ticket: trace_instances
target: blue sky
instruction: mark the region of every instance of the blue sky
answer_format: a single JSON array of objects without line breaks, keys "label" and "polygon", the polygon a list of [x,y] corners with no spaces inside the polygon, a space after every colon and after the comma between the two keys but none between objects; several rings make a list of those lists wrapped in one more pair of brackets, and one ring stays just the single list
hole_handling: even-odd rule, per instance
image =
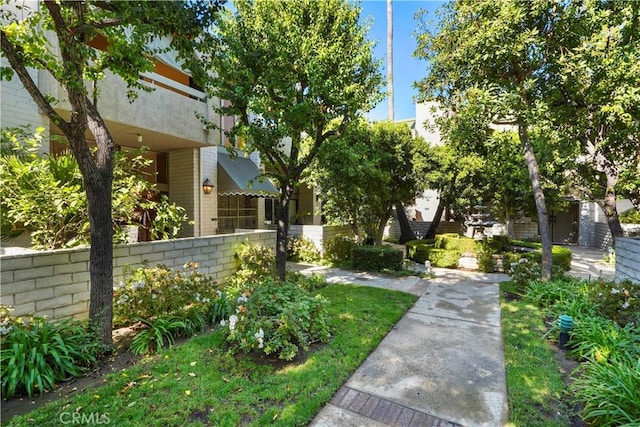
[{"label": "blue sky", "polygon": [[[393,66],[394,78],[394,120],[401,120],[415,117],[415,107],[413,98],[418,93],[413,87],[414,82],[423,78],[426,74],[426,62],[412,57],[416,45],[416,39],[412,34],[417,26],[417,22],[414,18],[415,12],[421,8],[428,11],[428,20],[435,20],[435,10],[445,2],[437,1],[393,0],[393,50],[394,62]],[[386,36],[387,32],[386,13],[386,0],[364,0],[360,3],[362,8],[361,19],[369,16],[373,20],[369,33],[369,38],[377,42],[374,53],[377,58],[382,59],[383,65],[382,71],[386,80]],[[385,97],[367,116],[371,120],[383,120],[387,118],[387,105],[388,101]]]}]

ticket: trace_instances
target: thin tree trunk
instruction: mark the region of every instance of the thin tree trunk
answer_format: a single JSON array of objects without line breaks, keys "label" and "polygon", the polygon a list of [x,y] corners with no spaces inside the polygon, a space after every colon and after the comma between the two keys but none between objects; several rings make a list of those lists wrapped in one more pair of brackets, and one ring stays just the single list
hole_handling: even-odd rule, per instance
[{"label": "thin tree trunk", "polygon": [[394,119],[394,102],[393,79],[393,7],[392,0],[387,0],[387,79],[388,101],[388,119],[392,122]]},{"label": "thin tree trunk", "polygon": [[514,221],[512,215],[510,215],[509,210],[505,211],[505,220],[507,232],[507,236],[511,239],[515,239],[515,232]]},{"label": "thin tree trunk", "polygon": [[441,197],[437,209],[432,221],[426,234],[423,239],[435,239],[436,233],[438,228],[441,221],[441,218],[445,208],[445,203],[444,205],[443,201]]},{"label": "thin tree trunk", "polygon": [[523,147],[526,162],[533,191],[538,217],[539,230],[542,244],[542,280],[550,280],[552,272],[552,251],[551,238],[547,210],[544,195],[540,181],[540,175],[534,151],[529,138],[528,125],[524,120],[518,120],[518,131],[521,143]]},{"label": "thin tree trunk", "polygon": [[289,207],[291,198],[293,194],[293,185],[290,183],[286,183],[280,190],[280,202],[278,216],[278,221],[276,247],[276,269],[278,280],[284,280],[286,275],[287,247],[289,220]]},{"label": "thin tree trunk", "polygon": [[390,217],[391,213],[391,208],[390,206],[385,215],[381,216],[379,219],[378,225],[376,233],[375,241],[374,245],[377,246],[381,246],[382,244],[384,233],[384,229]]},{"label": "thin tree trunk", "polygon": [[402,244],[412,240],[416,240],[416,236],[413,231],[410,224],[403,206],[401,202],[396,202],[395,204],[397,217],[400,228],[401,233],[400,234],[399,243]]},{"label": "thin tree trunk", "polygon": [[616,197],[615,192],[612,187],[608,187],[606,194],[604,199],[600,205],[605,215],[609,229],[613,238],[622,237],[624,236],[624,233],[620,223],[618,214],[617,209]]}]

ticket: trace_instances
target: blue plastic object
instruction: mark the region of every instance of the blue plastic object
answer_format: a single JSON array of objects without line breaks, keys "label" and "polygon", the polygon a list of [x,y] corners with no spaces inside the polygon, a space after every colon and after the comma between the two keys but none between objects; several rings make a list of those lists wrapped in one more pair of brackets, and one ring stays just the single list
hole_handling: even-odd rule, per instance
[{"label": "blue plastic object", "polygon": [[563,314],[559,316],[559,322],[560,330],[565,332],[570,331],[573,327],[573,319],[570,315]]}]

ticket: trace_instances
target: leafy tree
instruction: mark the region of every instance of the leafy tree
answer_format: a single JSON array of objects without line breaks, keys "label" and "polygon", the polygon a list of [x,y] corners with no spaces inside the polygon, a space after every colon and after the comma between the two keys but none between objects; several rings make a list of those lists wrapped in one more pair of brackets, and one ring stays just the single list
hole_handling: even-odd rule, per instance
[{"label": "leafy tree", "polygon": [[413,138],[409,128],[404,124],[385,121],[372,124],[361,121],[350,125],[344,135],[333,144],[322,147],[309,175],[309,181],[322,190],[319,196],[323,204],[323,213],[332,222],[350,225],[355,235],[371,239],[378,245],[382,244],[384,228],[391,214],[392,207],[398,203],[411,203],[420,189],[417,171],[414,166],[414,159],[420,156],[427,145],[422,138]]},{"label": "leafy tree", "polygon": [[[43,1],[37,3],[37,9],[30,10],[20,2],[2,0],[1,48],[12,69],[3,69],[3,77],[10,77],[15,72],[26,90],[40,109],[64,134],[78,163],[87,195],[91,237],[90,262],[91,283],[89,316],[91,321],[97,324],[101,339],[105,345],[110,346],[112,330],[113,240],[111,198],[115,144],[95,102],[99,95],[93,92],[92,82],[101,78],[107,69],[119,76],[129,85],[131,99],[135,98],[135,91],[145,88],[139,81],[139,73],[153,70],[153,51],[147,43],[155,37],[171,36],[170,48],[175,49],[188,66],[194,67],[194,77],[203,76],[196,69],[198,62],[193,54],[194,43],[207,35],[200,30],[212,22],[218,5],[217,1],[152,2],[96,1],[71,2]],[[65,93],[72,113],[68,120],[54,108],[55,102],[48,94],[43,93],[29,73],[27,68],[34,68],[46,73],[58,82]],[[91,49],[89,42],[99,36],[104,37],[109,43],[104,50]],[[91,134],[98,150],[91,151],[86,131]]]},{"label": "leafy tree", "polygon": [[548,40],[545,30],[551,23],[553,16],[550,3],[546,1],[520,2],[516,1],[480,2],[463,0],[449,3],[442,8],[438,31],[434,32],[424,27],[418,35],[417,56],[429,61],[429,75],[418,84],[421,97],[440,100],[444,108],[455,112],[460,106],[470,102],[466,93],[471,90],[483,95],[474,98],[474,102],[484,101],[484,107],[495,116],[513,118],[523,150],[535,201],[542,246],[542,278],[548,280],[551,276],[551,241],[547,209],[538,164],[531,140],[530,127],[542,114],[539,107],[540,94],[536,85],[540,75],[544,73],[544,59]]},{"label": "leafy tree", "polygon": [[237,117],[236,125],[228,132],[229,137],[245,139],[247,151],[258,151],[267,171],[263,174],[276,181],[280,189],[276,257],[278,277],[282,279],[285,273],[290,200],[303,172],[311,163],[323,144],[332,142],[357,115],[359,111],[369,109],[378,98],[382,78],[372,54],[372,43],[366,40],[366,29],[358,22],[360,8],[347,0],[316,1],[312,0],[290,1],[243,0],[234,2],[235,10],[227,10],[218,25],[212,29],[216,42],[212,47],[210,66],[215,72],[210,87],[211,95],[230,101],[226,105],[213,108],[221,115]]},{"label": "leafy tree", "polygon": [[556,127],[563,129],[562,135],[567,143],[579,142],[582,155],[577,159],[574,178],[586,198],[597,201],[605,213],[611,233],[615,238],[623,234],[618,217],[616,199],[620,196],[628,197],[640,212],[640,182],[638,178],[640,167],[640,81],[640,3],[620,1],[594,1],[590,2],[569,2],[555,7],[555,21],[547,33],[557,40],[549,54],[548,75],[544,88],[552,112],[551,116]]},{"label": "leafy tree", "polygon": [[438,191],[439,197],[439,203],[433,220],[424,238],[433,240],[445,209],[451,209],[458,217],[465,217],[471,214],[474,205],[485,203],[487,198],[489,183],[486,172],[486,163],[482,157],[472,153],[465,154],[454,149],[451,144],[447,143],[443,145],[431,146],[424,156],[420,156],[415,165],[420,171],[420,180],[421,188],[427,188]]},{"label": "leafy tree", "polygon": [[[56,249],[90,243],[86,193],[77,161],[69,151],[56,155],[40,155],[43,129],[39,129],[32,135],[23,129],[8,128],[2,131],[2,157],[0,161],[0,187],[3,197],[1,201],[3,230],[30,231],[33,245],[36,249]],[[114,240],[120,242],[126,241],[126,236],[119,225],[133,225],[147,228],[152,239],[175,237],[187,220],[184,209],[169,202],[144,175],[144,170],[152,162],[137,152],[127,153],[120,151],[115,155],[113,189],[112,196]],[[161,219],[150,222],[144,221],[144,214]],[[12,238],[16,233],[9,233]]]}]

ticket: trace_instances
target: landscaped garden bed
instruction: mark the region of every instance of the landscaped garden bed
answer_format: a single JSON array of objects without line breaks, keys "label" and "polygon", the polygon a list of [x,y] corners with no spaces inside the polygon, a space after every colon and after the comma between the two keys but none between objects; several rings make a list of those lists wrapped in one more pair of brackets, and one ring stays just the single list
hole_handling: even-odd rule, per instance
[{"label": "landscaped garden bed", "polygon": [[[536,242],[529,242],[518,240],[511,240],[504,236],[496,236],[480,241],[454,234],[440,234],[433,240],[414,240],[406,243],[406,257],[419,263],[429,261],[432,266],[444,268],[457,268],[462,256],[477,258],[478,270],[486,272],[501,271],[507,272],[511,265],[518,262],[522,259],[526,259],[532,262],[541,262],[542,257],[541,244]],[[553,264],[563,271],[569,271],[571,264],[571,252],[568,248],[553,245],[552,250]]]},{"label": "landscaped garden bed", "polygon": [[[237,248],[238,271],[222,287],[197,271],[197,264],[188,264],[180,271],[158,266],[129,270],[126,279],[114,290],[114,325],[130,330],[132,337],[128,346],[117,350],[131,360],[139,353],[140,362],[124,370],[114,372],[97,381],[104,386],[77,393],[61,393],[58,399],[25,415],[11,418],[7,425],[52,425],[76,419],[120,425],[148,425],[199,424],[223,425],[254,424],[295,425],[308,423],[416,300],[414,296],[389,290],[341,285],[328,286],[321,275],[304,276],[291,272],[283,283],[273,280],[273,252],[265,248],[244,244]],[[109,365],[118,355],[102,360],[90,330],[80,323],[50,323],[43,319],[12,318],[7,311],[3,317],[2,389],[4,399],[16,396],[3,404],[19,406],[28,395],[53,394],[72,376],[80,376],[96,366]],[[21,357],[44,345],[56,352],[44,357],[39,365],[20,364]],[[54,330],[44,339],[38,334],[44,327]]]},{"label": "landscaped garden bed", "polygon": [[[516,425],[581,426],[634,426],[640,418],[640,399],[638,393],[640,389],[640,289],[632,284],[601,281],[591,282],[565,277],[558,277],[551,281],[545,282],[527,280],[502,283],[502,326],[505,349],[510,420]],[[564,350],[559,341],[560,315],[571,316],[574,324],[568,333],[569,339]]]}]

